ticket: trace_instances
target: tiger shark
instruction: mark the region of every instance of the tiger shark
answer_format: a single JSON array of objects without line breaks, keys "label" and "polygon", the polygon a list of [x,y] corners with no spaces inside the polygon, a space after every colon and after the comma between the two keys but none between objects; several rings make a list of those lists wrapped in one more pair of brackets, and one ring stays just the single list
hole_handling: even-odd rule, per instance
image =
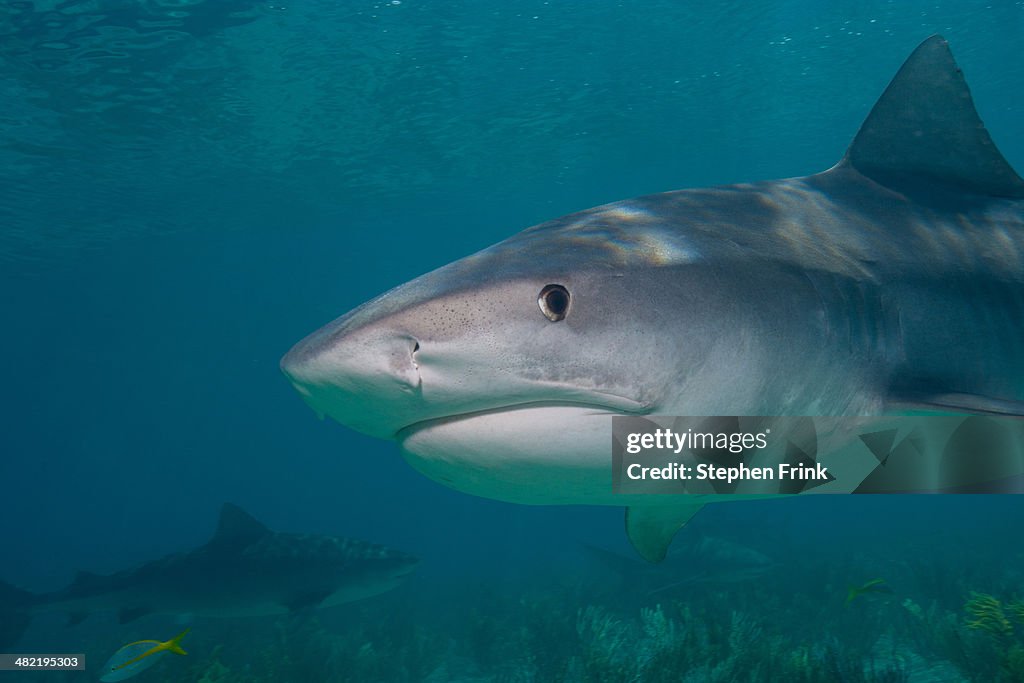
[{"label": "tiger shark", "polygon": [[353,539],[272,531],[234,504],[224,504],[217,530],[210,541],[194,550],[167,556],[137,568],[108,575],[80,572],[68,587],[51,593],[33,594],[0,582],[0,645],[17,641],[32,615],[56,612],[67,613],[71,624],[79,623],[91,613],[114,610],[122,624],[152,613],[183,614],[211,617],[243,617],[273,615],[333,606],[380,594],[398,586],[415,568],[419,560],[401,551]]},{"label": "tiger shark", "polygon": [[803,177],[670,192],[618,201],[543,223],[381,294],[295,344],[280,362],[284,373],[312,409],[360,432],[397,442],[408,463],[433,480],[473,495],[526,504],[625,505],[628,537],[646,559],[660,560],[679,527],[707,500],[615,495],[611,483],[612,415],[869,416],[924,410],[1024,416],[1024,183],[997,149],[974,107],[966,82],[942,36],[932,36],[911,54],[872,109],[843,158],[829,170]]}]

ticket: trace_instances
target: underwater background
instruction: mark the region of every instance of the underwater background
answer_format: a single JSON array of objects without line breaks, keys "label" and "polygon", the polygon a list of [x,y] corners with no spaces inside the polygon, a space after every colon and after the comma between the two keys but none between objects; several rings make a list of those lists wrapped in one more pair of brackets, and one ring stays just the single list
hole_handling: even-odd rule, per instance
[{"label": "underwater background", "polygon": [[[476,498],[440,487],[407,467],[395,446],[316,419],[280,374],[277,360],[299,338],[376,294],[548,218],[643,193],[814,173],[836,163],[876,99],[912,49],[933,32],[947,37],[996,144],[1015,168],[1024,170],[1024,2],[1000,0],[718,2],[488,1],[3,0],[0,17],[0,579],[33,591],[57,590],[80,569],[112,573],[207,541],[223,501],[235,502],[273,529],[345,536],[386,544],[422,558],[416,573],[393,592],[305,617],[193,621],[185,658],[163,660],[135,681],[1024,681],[1024,498],[1009,496],[838,496],[709,506],[681,532],[673,571],[634,562],[618,508],[524,507]],[[125,625],[101,613],[71,628],[56,616],[38,616],[16,648],[20,652],[85,652],[89,672],[0,674],[0,680],[95,681],[99,664],[126,642],[175,635],[179,621],[154,615]],[[849,600],[848,588],[881,578],[890,592],[870,591]],[[755,556],[757,572],[723,571]]]}]

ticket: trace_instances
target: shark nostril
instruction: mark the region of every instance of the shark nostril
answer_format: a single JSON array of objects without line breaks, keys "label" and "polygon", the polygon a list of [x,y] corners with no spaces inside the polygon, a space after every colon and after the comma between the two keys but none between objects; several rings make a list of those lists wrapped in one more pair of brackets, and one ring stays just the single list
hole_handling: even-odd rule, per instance
[{"label": "shark nostril", "polygon": [[414,345],[411,352],[411,361],[414,369],[419,370],[419,364],[417,360],[416,355],[420,349],[420,345],[418,340],[414,340]]}]

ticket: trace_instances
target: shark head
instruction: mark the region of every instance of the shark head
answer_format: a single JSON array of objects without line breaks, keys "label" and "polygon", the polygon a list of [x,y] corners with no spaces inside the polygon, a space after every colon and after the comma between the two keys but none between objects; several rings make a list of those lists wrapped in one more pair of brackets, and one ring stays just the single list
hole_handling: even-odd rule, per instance
[{"label": "shark head", "polygon": [[[736,318],[746,295],[764,287],[764,279],[755,282],[748,270],[733,274],[701,258],[699,242],[673,231],[664,216],[692,200],[678,197],[668,209],[658,196],[598,207],[530,228],[503,242],[413,280],[362,305],[299,342],[280,362],[283,371],[314,411],[371,436],[398,441],[412,464],[450,487],[521,503],[586,498],[583,491],[553,491],[569,474],[575,486],[608,488],[611,415],[713,409],[749,402],[753,387],[750,374],[771,324],[770,305],[749,313],[742,327]],[[597,473],[593,479],[579,477],[581,466]],[[712,398],[706,388],[712,384],[718,389]]]},{"label": "shark head", "polygon": [[[478,483],[468,481],[496,468],[509,476],[526,461],[543,459],[554,444],[569,459],[581,457],[579,451],[591,447],[592,433],[577,427],[598,415],[647,412],[658,398],[642,369],[656,365],[657,344],[645,344],[643,325],[624,332],[618,311],[643,301],[643,292],[630,286],[621,269],[579,269],[552,257],[551,238],[560,239],[558,224],[517,237],[413,280],[357,308],[298,343],[282,360],[282,369],[312,409],[365,434],[398,441],[411,461],[436,479],[460,489],[478,492]],[[585,264],[588,247],[582,244],[577,255]]]},{"label": "shark head", "polygon": [[[572,246],[574,217],[539,227],[413,280],[366,303],[302,340],[282,359],[281,368],[314,410],[373,437],[402,440],[447,421],[540,406],[611,412],[645,412],[657,399],[647,378],[635,375],[657,350],[643,345],[643,325],[637,324],[632,334],[622,332],[622,308],[639,309],[646,294],[629,283],[624,268],[611,268],[591,252],[605,250],[600,244],[577,243],[575,264],[568,263],[557,254],[559,245]],[[604,267],[587,269],[587,263],[601,263]]]},{"label": "shark head", "polygon": [[641,350],[623,334],[613,315],[638,292],[630,292],[618,272],[579,269],[537,253],[552,245],[536,233],[505,242],[406,283],[339,318],[296,345],[282,360],[282,369],[313,408],[357,430],[379,438],[401,439],[441,421],[544,404],[616,412],[644,411],[654,398],[648,388],[625,368],[612,369],[607,355],[636,354]]}]

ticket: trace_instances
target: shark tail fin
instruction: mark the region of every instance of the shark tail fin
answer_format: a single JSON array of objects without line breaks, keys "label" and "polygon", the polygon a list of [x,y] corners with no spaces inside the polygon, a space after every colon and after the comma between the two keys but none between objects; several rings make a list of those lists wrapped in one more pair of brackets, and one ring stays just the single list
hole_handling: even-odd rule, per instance
[{"label": "shark tail fin", "polygon": [[187,628],[185,630],[170,640],[166,644],[166,649],[171,652],[178,655],[185,655],[188,653],[181,647],[180,642],[183,638],[191,629]]},{"label": "shark tail fin", "polygon": [[27,610],[34,596],[30,593],[0,580],[0,651],[8,650],[13,645],[17,643],[30,623],[31,618]]}]

